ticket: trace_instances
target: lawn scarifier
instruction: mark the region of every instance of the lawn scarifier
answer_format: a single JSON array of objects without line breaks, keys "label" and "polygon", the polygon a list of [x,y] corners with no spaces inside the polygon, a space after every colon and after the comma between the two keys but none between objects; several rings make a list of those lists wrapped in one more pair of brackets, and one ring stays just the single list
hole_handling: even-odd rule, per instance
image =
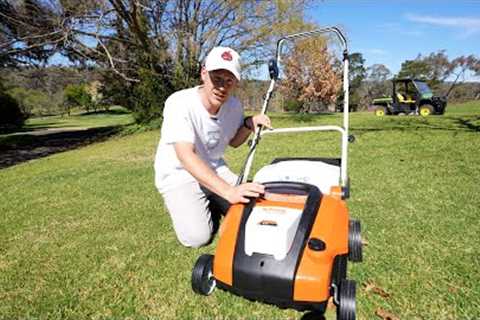
[{"label": "lawn scarifier", "polygon": [[287,36],[277,42],[276,58],[268,62],[271,80],[261,112],[265,114],[279,73],[278,68],[282,46],[286,40],[292,41],[333,33],[340,41],[344,50],[343,54],[344,108],[343,127],[333,125],[265,130],[261,127],[257,128],[238,183],[247,181],[256,148],[262,135],[281,133],[298,133],[316,131],[336,131],[341,133],[341,158],[278,158],[258,171],[253,180],[265,184],[265,193],[263,197],[253,199],[247,204],[235,204],[230,208],[222,225],[215,256],[205,254],[199,257],[192,271],[192,288],[197,294],[210,295],[216,286],[244,297],[284,307],[311,311],[314,316],[323,319],[330,298],[337,308],[337,319],[352,320],[356,318],[355,281],[347,279],[347,260],[357,262],[362,260],[362,247],[359,221],[350,219],[345,200],[349,195],[347,168],[349,112],[348,103],[348,56],[347,45],[344,35],[335,26]]}]

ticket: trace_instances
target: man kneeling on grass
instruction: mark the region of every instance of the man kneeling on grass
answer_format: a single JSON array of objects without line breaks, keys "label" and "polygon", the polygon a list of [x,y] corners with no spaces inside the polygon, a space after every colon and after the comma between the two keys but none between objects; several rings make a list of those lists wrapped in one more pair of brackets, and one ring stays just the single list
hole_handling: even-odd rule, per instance
[{"label": "man kneeling on grass", "polygon": [[236,185],[237,176],[230,171],[223,158],[227,145],[238,147],[243,143],[259,124],[271,129],[270,120],[266,115],[259,114],[252,117],[244,117],[243,108],[239,100],[230,95],[241,80],[240,59],[238,53],[227,47],[215,47],[209,53],[201,70],[202,85],[176,92],[166,100],[160,141],[157,150],[155,161],[155,184],[163,198],[170,215],[177,237],[181,244],[188,247],[198,247],[208,244],[213,236],[215,215],[219,212],[224,215],[230,204],[249,202],[248,197],[257,197],[264,192],[264,186],[256,183],[247,183]]}]

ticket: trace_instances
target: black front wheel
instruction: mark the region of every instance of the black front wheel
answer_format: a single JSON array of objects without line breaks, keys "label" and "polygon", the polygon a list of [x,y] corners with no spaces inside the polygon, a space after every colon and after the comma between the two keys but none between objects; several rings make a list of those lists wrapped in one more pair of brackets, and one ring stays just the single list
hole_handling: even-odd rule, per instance
[{"label": "black front wheel", "polygon": [[338,290],[337,320],[356,320],[356,285],[355,281],[351,280],[343,279],[340,283]]},{"label": "black front wheel", "polygon": [[192,286],[193,291],[199,294],[204,295],[210,295],[216,287],[216,282],[213,276],[213,255],[204,255],[199,257],[196,262],[192,272],[192,276],[191,280]]}]

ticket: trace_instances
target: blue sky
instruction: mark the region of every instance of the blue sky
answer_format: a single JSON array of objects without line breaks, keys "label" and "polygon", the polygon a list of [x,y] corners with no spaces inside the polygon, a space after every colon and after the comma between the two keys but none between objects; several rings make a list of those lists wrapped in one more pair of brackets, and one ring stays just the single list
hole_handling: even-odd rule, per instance
[{"label": "blue sky", "polygon": [[378,63],[386,65],[394,74],[398,72],[403,61],[416,58],[418,54],[426,55],[444,49],[450,59],[463,55],[473,54],[480,58],[480,0],[454,0],[450,1],[440,0],[389,0],[385,1],[347,0],[327,0],[316,2],[314,6],[306,12],[307,18],[322,26],[331,25],[339,26],[344,30],[349,41],[349,52],[360,52],[366,60],[365,64],[369,66]]},{"label": "blue sky", "polygon": [[[402,62],[416,58],[418,54],[426,55],[444,49],[450,59],[463,55],[473,54],[480,58],[480,0],[362,0],[316,0],[313,5],[306,13],[306,18],[322,26],[339,26],[345,32],[349,42],[349,51],[362,53],[367,67],[378,63],[386,65],[394,75],[399,71]],[[66,59],[56,55],[49,63],[66,63]],[[474,79],[467,75],[467,80],[480,81],[479,77]],[[262,69],[261,73],[266,72]]]}]

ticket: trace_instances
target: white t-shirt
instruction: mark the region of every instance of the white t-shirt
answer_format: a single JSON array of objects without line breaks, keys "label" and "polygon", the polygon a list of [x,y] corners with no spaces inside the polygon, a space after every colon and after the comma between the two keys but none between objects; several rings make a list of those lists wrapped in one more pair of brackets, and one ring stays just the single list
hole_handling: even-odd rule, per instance
[{"label": "white t-shirt", "polygon": [[155,183],[160,192],[165,192],[181,184],[195,180],[183,167],[176,155],[174,148],[175,142],[186,142],[193,143],[197,155],[213,169],[219,172],[225,165],[223,158],[225,150],[229,143],[243,123],[243,108],[239,100],[230,96],[214,117],[208,113],[201,101],[198,87],[177,91],[166,100],[163,115],[163,122],[161,130],[161,138],[157,150],[155,160]]}]

